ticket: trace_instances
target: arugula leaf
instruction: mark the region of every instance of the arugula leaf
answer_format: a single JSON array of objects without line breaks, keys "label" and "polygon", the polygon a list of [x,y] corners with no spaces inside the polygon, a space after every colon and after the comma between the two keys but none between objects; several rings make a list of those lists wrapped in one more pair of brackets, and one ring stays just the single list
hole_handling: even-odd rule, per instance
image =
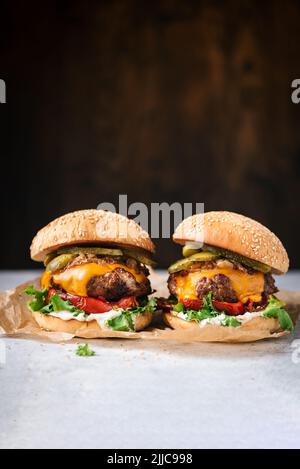
[{"label": "arugula leaf", "polygon": [[201,309],[201,310],[186,309],[182,303],[177,303],[173,308],[177,313],[181,312],[185,314],[186,318],[187,321],[195,320],[200,321],[204,319],[211,318],[221,314],[221,312],[216,311],[214,308],[212,301],[212,292],[210,292],[204,297],[203,298],[203,305]]},{"label": "arugula leaf", "polygon": [[[66,301],[60,298],[60,296],[56,293],[50,298],[49,303],[47,306],[49,306],[50,312],[64,311],[68,311],[77,315],[81,313],[84,313],[84,311],[78,309],[68,301]],[[45,308],[43,308],[42,311],[43,313]]]},{"label": "arugula leaf", "polygon": [[44,314],[48,314],[52,312],[63,311],[67,311],[71,312],[75,316],[82,313],[85,314],[84,311],[80,310],[75,307],[68,301],[63,301],[57,293],[50,298],[48,304],[46,301],[47,290],[45,288],[41,291],[37,290],[31,285],[25,289],[25,293],[29,295],[33,295],[34,299],[30,302],[29,301],[29,306],[32,311],[38,311]]},{"label": "arugula leaf", "polygon": [[47,289],[42,289],[44,290],[40,291],[34,288],[33,285],[29,285],[24,291],[26,294],[34,296],[34,299],[28,303],[31,310],[34,311],[38,311],[42,309],[45,305],[45,302],[47,293]]},{"label": "arugula leaf", "polygon": [[51,302],[50,302],[44,306],[39,310],[38,310],[39,312],[47,315],[48,314],[52,312],[53,312],[53,306]]},{"label": "arugula leaf", "polygon": [[115,331],[129,331],[134,330],[134,324],[132,319],[129,314],[125,314],[125,312],[124,311],[121,315],[111,319],[107,320],[106,322],[109,327]]},{"label": "arugula leaf", "polygon": [[187,310],[186,313],[186,317],[185,319],[189,321],[194,320],[201,321],[205,319],[209,319],[218,317],[219,316],[223,314],[224,318],[221,322],[222,327],[223,326],[227,326],[236,327],[241,325],[241,322],[236,319],[235,317],[224,314],[226,313],[218,312],[211,312],[207,310],[202,310],[198,311],[192,310]]},{"label": "arugula leaf", "polygon": [[143,306],[143,312],[147,311],[152,312],[154,312],[156,310],[157,306],[157,298],[153,297]]},{"label": "arugula leaf", "polygon": [[133,320],[134,315],[131,313],[126,311],[123,313],[127,320],[127,322],[129,326],[130,330],[134,331],[135,330],[135,326],[134,319]]},{"label": "arugula leaf", "polygon": [[131,309],[125,311],[130,311],[131,314],[140,314],[146,312],[153,312],[156,310],[157,306],[157,299],[153,297],[147,302],[143,302],[142,305],[132,308]]},{"label": "arugula leaf", "polygon": [[189,309],[185,311],[186,317],[184,318],[188,321],[195,320],[200,321],[204,319],[212,318],[216,316],[216,314],[212,314],[212,312],[208,310],[203,309],[198,311]]},{"label": "arugula leaf", "polygon": [[241,322],[237,320],[234,316],[229,316],[227,314],[222,322],[222,325],[225,326],[233,327],[237,327],[241,325]]},{"label": "arugula leaf", "polygon": [[[186,309],[182,303],[178,303],[173,306],[174,314],[183,313],[185,320],[190,321],[194,320],[201,321],[205,319],[214,318],[222,314],[224,315],[224,319],[220,322],[223,326],[236,327],[240,326],[241,322],[237,320],[234,316],[227,315],[225,311],[215,311],[212,301],[212,292],[211,292],[203,298],[203,305],[201,310]],[[275,318],[279,320],[280,326],[283,330],[293,331],[294,327],[293,323],[288,313],[284,308],[284,304],[274,296],[270,296],[269,302],[262,314],[265,317]]]},{"label": "arugula leaf", "polygon": [[84,344],[86,345],[78,345],[78,346],[75,353],[79,356],[92,356],[96,355],[96,352],[94,350],[90,349],[88,343]]},{"label": "arugula leaf", "polygon": [[185,312],[185,308],[183,304],[179,302],[173,306],[173,310],[178,313],[183,312]]},{"label": "arugula leaf", "polygon": [[278,318],[280,325],[283,330],[287,330],[291,332],[294,330],[294,325],[291,318],[288,313],[285,309],[280,309],[278,312]]},{"label": "arugula leaf", "polygon": [[284,307],[284,303],[274,296],[272,295],[270,295],[269,301],[266,309],[273,308],[280,308]]},{"label": "arugula leaf", "polygon": [[217,311],[215,309],[212,302],[212,291],[203,298],[203,305],[201,310],[186,309],[182,303],[178,303],[173,306],[173,310],[177,313],[184,313],[185,317],[185,320],[190,321],[195,320],[199,322],[205,319],[209,319],[218,317],[222,314],[225,318],[221,321],[221,325],[226,326],[236,327],[241,325],[241,322],[234,317],[227,315],[225,312]]},{"label": "arugula leaf", "polygon": [[112,330],[117,331],[135,331],[134,317],[139,314],[142,314],[146,312],[155,312],[157,305],[157,298],[151,298],[148,302],[144,301],[141,306],[122,311],[121,315],[111,319],[107,319],[106,323]]},{"label": "arugula leaf", "polygon": [[203,309],[210,311],[215,311],[212,301],[212,292],[210,292],[204,297],[203,298]]},{"label": "arugula leaf", "polygon": [[263,310],[262,315],[265,317],[278,319],[280,324],[280,327],[284,330],[292,331],[294,330],[294,326],[292,321],[287,311],[283,308],[284,304],[274,296],[271,296],[268,304],[264,311]]}]

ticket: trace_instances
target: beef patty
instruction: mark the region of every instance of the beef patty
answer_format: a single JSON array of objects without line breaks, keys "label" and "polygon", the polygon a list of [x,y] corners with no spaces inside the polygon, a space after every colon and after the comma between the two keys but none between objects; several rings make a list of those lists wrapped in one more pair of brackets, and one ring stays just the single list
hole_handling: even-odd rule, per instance
[{"label": "beef patty", "polygon": [[[234,302],[238,301],[237,297],[234,290],[231,286],[230,279],[226,276],[222,274],[217,274],[210,278],[204,277],[199,280],[196,287],[197,295],[200,300],[210,292],[212,292],[213,299],[217,300],[217,301]],[[272,294],[278,291],[274,279],[271,274],[267,273],[264,277],[264,296]],[[189,271],[181,271],[170,275],[168,281],[168,287],[171,294],[177,296],[177,285],[176,278],[180,275],[187,275]]]},{"label": "beef patty", "polygon": [[212,292],[212,298],[218,301],[233,302],[239,301],[238,300],[235,293],[230,283],[230,279],[226,276],[222,274],[217,274],[212,278],[204,277],[199,280],[196,287],[198,298],[202,299],[205,296],[210,292]]},{"label": "beef patty", "polygon": [[279,291],[275,284],[275,280],[274,279],[270,273],[266,273],[264,277],[264,292],[266,295],[270,295]]},{"label": "beef patty", "polygon": [[147,267],[141,264],[136,260],[132,258],[122,257],[101,257],[91,254],[80,254],[65,267],[68,268],[87,263],[110,264],[121,264],[132,270],[138,274],[144,274],[144,278],[143,282],[138,282],[132,273],[120,267],[113,270],[102,275],[93,276],[89,281],[87,285],[87,295],[93,297],[102,297],[109,301],[117,301],[126,296],[133,296],[137,297],[146,296],[151,293],[151,287],[149,279],[147,277],[149,274]]},{"label": "beef patty", "polygon": [[138,297],[142,296],[146,296],[151,293],[151,286],[148,278],[145,278],[145,282],[137,282],[133,274],[121,268],[118,268],[113,271],[102,275],[92,277],[87,284],[87,290],[88,296],[97,297],[103,297],[110,301],[116,301],[125,296],[134,296]]}]

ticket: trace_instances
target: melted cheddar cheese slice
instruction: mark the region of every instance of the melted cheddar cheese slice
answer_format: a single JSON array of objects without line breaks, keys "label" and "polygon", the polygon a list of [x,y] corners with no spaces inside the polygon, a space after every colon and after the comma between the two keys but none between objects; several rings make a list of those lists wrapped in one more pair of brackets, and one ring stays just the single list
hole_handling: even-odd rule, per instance
[{"label": "melted cheddar cheese slice", "polygon": [[217,268],[215,269],[204,270],[192,272],[186,275],[176,277],[176,288],[178,301],[185,299],[198,299],[196,288],[198,282],[202,277],[211,278],[218,274],[222,274],[228,277],[230,280],[231,285],[239,301],[246,303],[249,299],[255,302],[261,302],[261,295],[264,289],[264,274],[260,272],[257,272],[251,275],[241,271],[229,268]]},{"label": "melted cheddar cheese slice", "polygon": [[131,273],[139,283],[145,281],[145,275],[142,273],[138,273],[122,264],[109,264],[109,263],[102,265],[95,263],[86,263],[86,264],[75,266],[59,272],[44,272],[41,279],[41,284],[42,288],[51,288],[51,280],[62,288],[62,289],[71,294],[81,296],[87,296],[87,284],[92,277],[102,275],[111,272],[117,268],[121,268]]}]

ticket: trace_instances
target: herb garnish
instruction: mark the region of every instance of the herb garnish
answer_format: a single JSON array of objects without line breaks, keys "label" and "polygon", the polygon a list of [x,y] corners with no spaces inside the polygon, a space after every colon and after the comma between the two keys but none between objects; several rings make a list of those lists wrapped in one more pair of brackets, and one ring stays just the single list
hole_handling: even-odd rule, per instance
[{"label": "herb garnish", "polygon": [[92,356],[96,355],[96,352],[94,350],[90,349],[88,343],[87,343],[83,345],[78,345],[75,353],[79,356]]}]

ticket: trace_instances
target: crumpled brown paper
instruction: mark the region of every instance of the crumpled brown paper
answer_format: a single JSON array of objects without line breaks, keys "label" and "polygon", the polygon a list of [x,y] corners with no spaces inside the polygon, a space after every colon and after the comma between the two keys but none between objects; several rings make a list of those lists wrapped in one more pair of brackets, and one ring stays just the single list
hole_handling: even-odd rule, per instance
[{"label": "crumpled brown paper", "polygon": [[[284,331],[272,333],[268,331],[255,327],[257,317],[237,328],[231,327],[223,327],[212,325],[191,329],[173,330],[168,327],[157,317],[156,317],[152,326],[143,331],[137,332],[128,332],[103,330],[100,334],[97,330],[97,337],[101,338],[144,339],[174,340],[184,342],[198,341],[211,342],[245,342],[256,341],[261,339],[279,337],[288,334]],[[13,289],[0,293],[0,334],[11,335],[25,335],[43,339],[48,339],[55,342],[64,342],[72,339],[75,335],[67,333],[45,331],[40,328],[34,319],[31,312],[27,307],[28,297],[24,292],[25,287],[31,284],[40,289],[40,279],[36,277],[33,281],[22,284]],[[281,291],[277,296],[286,303],[286,307],[295,323],[300,313],[300,292]],[[157,296],[162,296],[166,295],[166,285],[164,280],[157,273],[152,273],[151,283],[157,291]],[[95,338],[92,331],[89,330],[87,334],[81,334],[80,337],[85,338]]]}]

